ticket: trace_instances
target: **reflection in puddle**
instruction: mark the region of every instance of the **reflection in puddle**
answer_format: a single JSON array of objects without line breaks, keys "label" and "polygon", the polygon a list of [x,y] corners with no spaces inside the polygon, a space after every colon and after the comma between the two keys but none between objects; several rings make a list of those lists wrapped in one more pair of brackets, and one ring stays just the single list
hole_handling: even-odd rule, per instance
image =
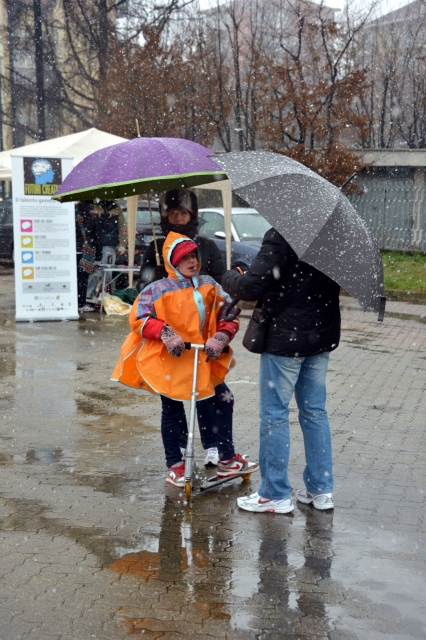
[{"label": "reflection in puddle", "polygon": [[[154,589],[158,593],[160,585],[164,585],[164,591],[170,616],[167,628],[180,634],[180,625],[186,620],[200,625],[204,629],[206,625],[213,625],[219,621],[229,622],[231,617],[228,611],[223,593],[223,571],[230,573],[227,567],[215,568],[214,559],[217,555],[217,550],[220,525],[212,527],[210,518],[204,522],[194,515],[191,509],[183,507],[183,501],[166,497],[161,520],[157,550],[140,549],[137,553],[127,553],[110,564],[109,569],[118,573],[122,576],[128,576],[144,584],[155,583]],[[149,606],[141,605],[140,615],[135,615],[134,609],[123,605],[117,609],[116,618],[129,634],[142,634],[146,637],[151,637],[149,633],[161,633],[165,629],[160,620],[153,616]],[[210,553],[213,535],[216,552]],[[217,590],[217,597],[211,594]],[[219,580],[214,574],[219,572]]]},{"label": "reflection in puddle", "polygon": [[31,464],[32,463],[41,462],[39,463],[50,464],[57,463],[61,461],[63,457],[62,449],[42,448],[44,449],[33,450],[29,450],[26,455],[26,462]]},{"label": "reflection in puddle", "polygon": [[140,577],[145,582],[157,575],[160,568],[160,554],[147,551],[142,551],[138,553],[130,553],[125,555],[112,563],[108,568],[121,574],[131,573],[130,574]]}]

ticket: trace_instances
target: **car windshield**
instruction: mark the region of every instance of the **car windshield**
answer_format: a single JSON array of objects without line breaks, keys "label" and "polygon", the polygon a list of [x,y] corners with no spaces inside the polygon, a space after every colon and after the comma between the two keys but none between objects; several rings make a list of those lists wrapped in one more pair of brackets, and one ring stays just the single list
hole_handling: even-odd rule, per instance
[{"label": "car windshield", "polygon": [[242,213],[244,214],[236,214],[232,215],[232,221],[235,228],[241,241],[248,239],[263,239],[264,234],[272,227],[263,216],[259,214]]}]

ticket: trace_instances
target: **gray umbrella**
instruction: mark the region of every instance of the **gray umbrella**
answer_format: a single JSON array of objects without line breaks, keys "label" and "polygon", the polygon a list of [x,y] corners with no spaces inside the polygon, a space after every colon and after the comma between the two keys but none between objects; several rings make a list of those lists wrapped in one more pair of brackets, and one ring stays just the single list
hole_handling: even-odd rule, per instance
[{"label": "gray umbrella", "polygon": [[358,301],[364,310],[376,310],[381,312],[379,318],[383,317],[385,300],[383,296],[383,266],[379,249],[365,223],[339,189],[300,163],[282,155],[264,151],[219,154],[215,158],[216,162],[223,167],[232,185],[232,190],[257,209],[288,242],[301,260],[315,267],[335,281]]}]

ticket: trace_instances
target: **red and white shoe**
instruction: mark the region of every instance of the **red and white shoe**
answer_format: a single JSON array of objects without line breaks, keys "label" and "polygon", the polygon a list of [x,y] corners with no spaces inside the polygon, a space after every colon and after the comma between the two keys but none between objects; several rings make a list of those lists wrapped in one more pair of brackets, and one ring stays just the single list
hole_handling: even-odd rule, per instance
[{"label": "red and white shoe", "polygon": [[181,462],[176,466],[172,466],[169,470],[166,480],[167,483],[182,488],[185,486],[185,462]]},{"label": "red and white shoe", "polygon": [[246,475],[258,470],[259,466],[258,462],[249,462],[246,457],[236,453],[233,458],[225,462],[219,460],[217,471],[217,477],[222,478]]}]

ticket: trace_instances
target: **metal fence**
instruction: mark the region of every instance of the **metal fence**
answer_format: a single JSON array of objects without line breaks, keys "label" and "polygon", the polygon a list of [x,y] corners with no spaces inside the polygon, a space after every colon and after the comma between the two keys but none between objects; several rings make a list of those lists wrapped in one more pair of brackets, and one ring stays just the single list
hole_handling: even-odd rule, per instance
[{"label": "metal fence", "polygon": [[420,252],[426,253],[426,211],[425,188],[425,172],[423,168],[399,167],[387,167],[385,168],[374,168],[364,172],[358,176],[355,183],[362,192],[358,194],[348,194],[348,199],[352,202],[358,213],[366,222],[378,242],[381,249]]}]

